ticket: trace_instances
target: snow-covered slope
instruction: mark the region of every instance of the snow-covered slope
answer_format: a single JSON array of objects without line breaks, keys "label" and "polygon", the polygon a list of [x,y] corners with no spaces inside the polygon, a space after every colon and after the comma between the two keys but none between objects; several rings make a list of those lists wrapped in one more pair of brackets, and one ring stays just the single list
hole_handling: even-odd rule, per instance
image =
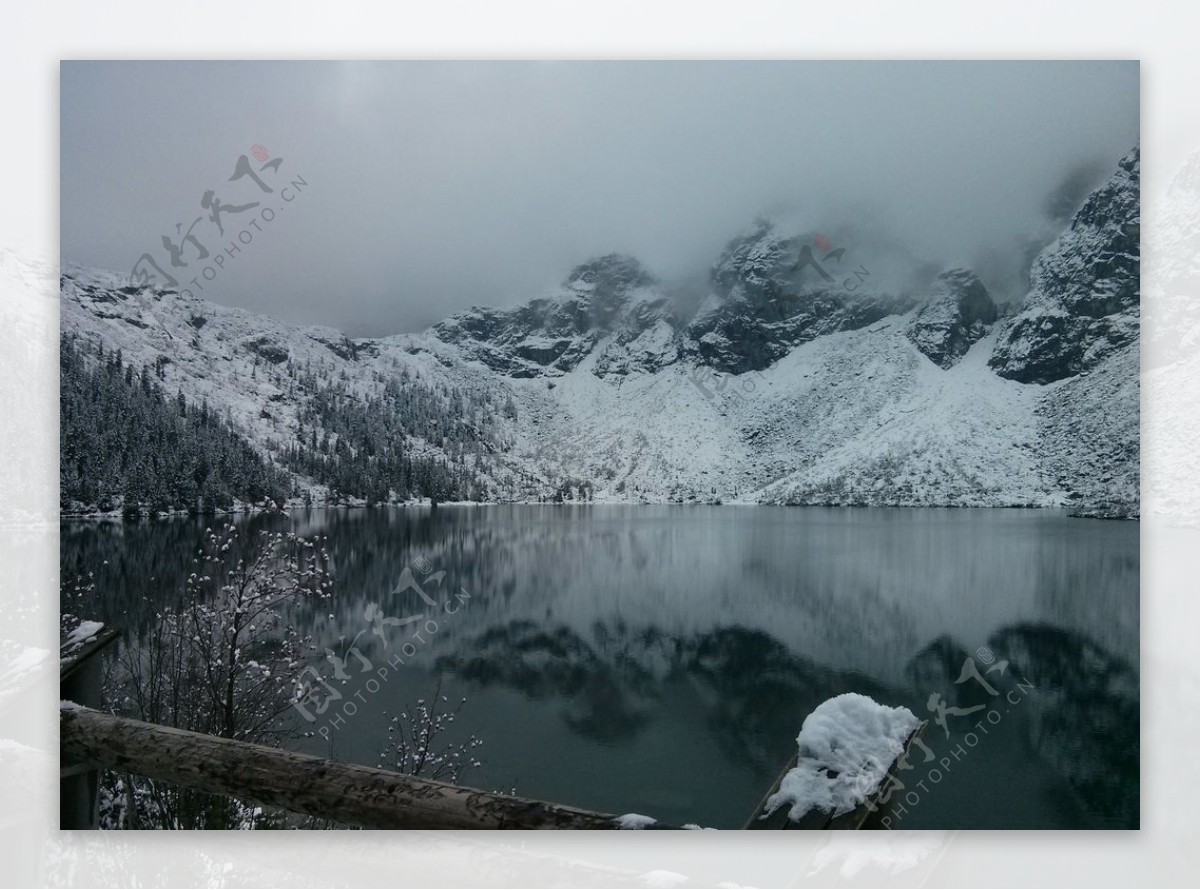
[{"label": "snow-covered slope", "polygon": [[[283,467],[287,450],[298,441],[328,441],[327,452],[354,451],[359,445],[313,420],[314,411],[335,388],[341,402],[366,406],[392,388],[431,404],[422,406],[421,416],[456,418],[445,423],[429,422],[405,431],[404,449],[410,456],[444,460],[450,468],[477,467],[484,479],[505,480],[502,453],[513,423],[502,409],[508,393],[487,370],[420,348],[425,337],[350,340],[336,330],[318,327],[293,327],[273,319],[167,290],[135,287],[111,273],[64,265],[61,277],[61,330],[119,354],[123,363],[154,368],[159,384],[170,397],[180,392],[189,403],[216,411],[264,455]],[[326,500],[327,488],[301,475],[296,484],[319,502]]]},{"label": "snow-covered slope", "polygon": [[[576,267],[558,292],[509,310],[476,309],[456,315],[423,333],[354,341],[331,329],[295,326],[167,291],[136,288],[110,274],[66,266],[62,280],[62,330],[122,351],[125,361],[157,366],[164,390],[219,410],[257,448],[277,461],[301,433],[316,441],[313,380],[333,381],[364,404],[384,391],[416,387],[455,412],[456,424],[435,430],[404,427],[405,447],[484,479],[488,500],[733,501],[791,504],[1061,505],[1129,513],[1137,511],[1137,334],[1136,191],[1135,154],[1083,207],[1068,232],[1037,261],[1034,288],[1016,322],[996,324],[996,310],[982,283],[968,269],[943,272],[923,294],[902,298],[824,279],[805,265],[805,242],[761,226],[731,243],[712,271],[713,294],[692,320],[677,319],[655,280],[632,258],[608,255]],[[1050,343],[1038,338],[1048,314],[1066,319]],[[1088,277],[1088,298],[1069,274]]]},{"label": "snow-covered slope", "polygon": [[944,370],[920,353],[905,335],[905,322],[883,323],[861,334],[832,338],[815,378],[822,382],[811,391],[801,409],[803,413],[833,412],[836,440],[824,441],[803,468],[771,485],[762,495],[770,502],[794,503],[1012,506],[1061,504],[1067,492],[1045,484],[1040,466],[1035,413],[1039,390],[999,378],[987,371],[986,360],[994,333],[979,341],[956,365]]}]

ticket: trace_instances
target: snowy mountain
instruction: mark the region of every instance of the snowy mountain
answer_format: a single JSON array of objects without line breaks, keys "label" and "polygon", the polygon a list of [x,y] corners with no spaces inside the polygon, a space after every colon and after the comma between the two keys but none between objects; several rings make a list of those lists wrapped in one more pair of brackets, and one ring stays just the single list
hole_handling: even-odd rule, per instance
[{"label": "snowy mountain", "polygon": [[1106,184],[1092,193],[1075,215],[1067,230],[1035,259],[1031,275],[1031,288],[1017,316],[1004,327],[989,365],[1001,376],[1023,382],[1050,383],[1091,370],[1112,354],[1137,341],[1139,327],[1140,221],[1140,154],[1136,149],[1119,163],[1118,171]]},{"label": "snowy mountain", "polygon": [[474,309],[449,317],[424,333],[354,341],[331,329],[290,325],[163,289],[133,286],[109,273],[64,266],[61,293],[62,333],[152,370],[162,393],[217,412],[272,466],[290,474],[294,493],[317,501],[434,499],[758,502],[779,504],[1068,505],[1089,512],[1124,515],[1138,510],[1138,156],[1135,150],[1079,210],[1067,231],[1036,260],[1030,292],[1015,319],[1001,319],[984,284],[969,269],[948,268],[918,294],[886,294],[823,236],[785,235],[762,223],[732,241],[711,270],[711,294],[692,318],[679,318],[661,286],[635,259],[611,254],[577,266],[557,291],[512,309]]}]

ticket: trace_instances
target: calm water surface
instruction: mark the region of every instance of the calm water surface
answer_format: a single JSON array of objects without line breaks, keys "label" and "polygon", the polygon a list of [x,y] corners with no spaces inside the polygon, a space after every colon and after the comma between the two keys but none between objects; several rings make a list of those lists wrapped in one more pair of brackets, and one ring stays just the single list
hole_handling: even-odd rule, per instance
[{"label": "calm water surface", "polygon": [[[615,813],[640,812],[673,823],[739,828],[795,750],[794,739],[805,716],[824,699],[849,690],[908,707],[931,724],[924,736],[931,758],[918,751],[893,798],[892,828],[1056,828],[1138,826],[1138,523],[1075,519],[1055,511],[657,506],[492,506],[294,512],[289,519],[241,519],[242,525],[289,524],[303,535],[327,535],[336,581],[333,603],[295,615],[323,648],[345,653],[352,638],[375,667],[405,658],[372,693],[351,658],[341,692],[357,709],[341,723],[319,735],[297,743],[297,748],[376,766],[391,716],[438,687],[451,698],[467,697],[453,734],[482,736],[482,766],[463,778],[468,784]],[[206,520],[131,523],[69,522],[62,526],[62,575],[96,572],[96,617],[121,624],[133,646],[157,606],[177,599]],[[413,642],[410,629],[391,629],[388,643],[371,634],[363,613],[368,602],[399,618],[425,608],[415,591],[395,592],[406,566],[442,606],[426,609],[438,629]],[[984,683],[962,671],[971,658]],[[446,572],[439,584],[425,572]]]}]

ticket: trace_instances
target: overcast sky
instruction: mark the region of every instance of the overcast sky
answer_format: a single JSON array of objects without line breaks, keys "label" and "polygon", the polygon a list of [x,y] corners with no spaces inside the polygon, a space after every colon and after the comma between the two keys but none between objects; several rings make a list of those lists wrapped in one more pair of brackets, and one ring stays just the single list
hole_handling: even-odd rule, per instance
[{"label": "overcast sky", "polygon": [[[1071,171],[1090,164],[1106,171],[1139,140],[1137,62],[966,63],[420,63],[65,62],[61,71],[61,239],[63,259],[127,273],[145,251],[186,285],[245,229],[253,238],[204,280],[201,296],[304,324],[327,324],[361,336],[416,330],[469,305],[507,306],[543,294],[584,258],[613,251],[632,253],[665,281],[697,284],[729,238],[765,212],[806,231],[872,233],[847,246],[847,257],[870,266],[878,244],[900,244],[905,255],[934,265],[971,262],[1001,299],[1020,297],[1016,268],[1031,239],[1048,238],[1047,199]],[[189,230],[211,255],[201,263],[191,242],[179,258],[189,266],[172,270],[162,237]],[[224,207],[260,206],[221,214],[222,236],[200,202],[209,189]],[[264,193],[248,176],[229,182],[243,153],[271,193]],[[266,168],[250,154],[256,144],[281,164]],[[308,185],[280,188],[299,177]]]}]

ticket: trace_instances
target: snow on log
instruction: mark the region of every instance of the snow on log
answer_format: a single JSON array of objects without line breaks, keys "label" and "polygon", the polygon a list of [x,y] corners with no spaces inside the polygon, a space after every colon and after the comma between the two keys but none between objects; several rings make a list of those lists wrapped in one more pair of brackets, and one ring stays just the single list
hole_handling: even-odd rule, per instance
[{"label": "snow on log", "polygon": [[787,805],[790,820],[798,821],[813,809],[837,816],[850,812],[866,801],[882,782],[890,767],[903,752],[908,738],[920,725],[918,718],[906,708],[881,705],[869,697],[855,693],[846,693],[825,701],[806,718],[798,738],[797,766],[783,776],[777,792],[766,801],[766,816]]}]

